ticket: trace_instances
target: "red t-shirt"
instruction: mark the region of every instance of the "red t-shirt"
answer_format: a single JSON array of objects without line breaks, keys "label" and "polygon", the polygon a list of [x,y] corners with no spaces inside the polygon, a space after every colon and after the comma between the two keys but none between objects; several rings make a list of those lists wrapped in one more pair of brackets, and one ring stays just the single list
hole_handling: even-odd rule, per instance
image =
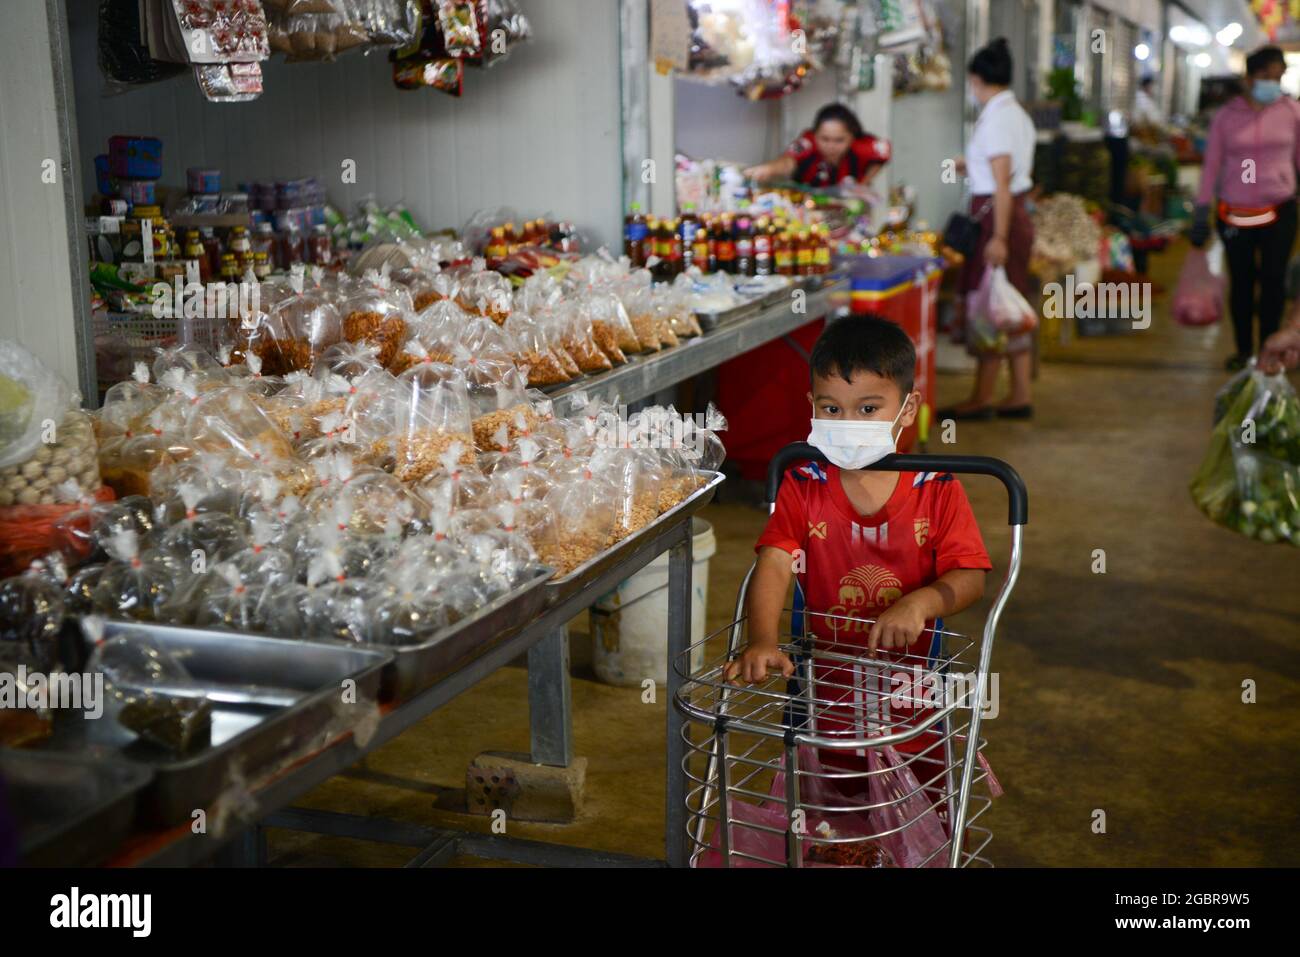
[{"label": "red t-shirt", "polygon": [[854,140],[835,169],[823,158],[816,146],[813,130],[809,129],[803,132],[785,152],[796,161],[794,179],[799,182],[815,186],[834,185],[849,177],[860,182],[871,166],[886,163],[890,158],[890,145],[888,140],[869,135],[865,135]]},{"label": "red t-shirt", "polygon": [[[773,513],[755,548],[770,546],[792,553],[802,549],[805,570],[796,576],[807,611],[873,620],[900,597],[932,583],[952,569],[991,569],[991,563],[962,485],[951,473],[902,472],[888,502],[872,516],[859,515],[844,491],[838,466],[809,463],[787,471]],[[819,728],[868,727],[877,699],[870,691],[904,692],[885,704],[896,718],[918,717],[925,709],[910,709],[902,699],[913,697],[913,686],[896,681],[884,690],[872,668],[818,669],[817,679],[838,686],[829,693],[846,704],[819,717]],[[862,621],[842,622],[810,615],[805,622],[807,635],[865,648],[870,625]],[[906,673],[930,652],[931,633],[925,631],[907,651]],[[878,650],[878,658],[897,660],[902,654]]]}]

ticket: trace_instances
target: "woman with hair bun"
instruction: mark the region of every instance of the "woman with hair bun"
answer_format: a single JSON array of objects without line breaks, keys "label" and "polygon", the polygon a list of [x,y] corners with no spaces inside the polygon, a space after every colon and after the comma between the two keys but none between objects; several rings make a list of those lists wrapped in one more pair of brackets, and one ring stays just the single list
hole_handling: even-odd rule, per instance
[{"label": "woman with hair bun", "polygon": [[[1038,300],[1031,287],[1028,265],[1033,242],[1033,227],[1025,202],[1032,187],[1032,169],[1036,138],[1033,122],[1009,88],[1012,76],[1012,59],[1005,39],[998,38],[976,52],[968,64],[968,97],[980,110],[964,158],[956,159],[957,171],[968,174],[972,195],[969,213],[977,221],[981,232],[975,249],[966,259],[959,288],[963,294],[978,289],[986,267],[1003,266],[1010,281],[1031,304]],[[973,335],[969,316],[966,327],[967,350],[979,360],[972,396],[957,406],[937,412],[937,417],[958,419],[1027,418],[1032,416],[1031,393],[1032,332],[1008,336],[994,343],[991,337]],[[995,406],[993,397],[1003,357],[1010,363],[1011,392],[1005,401]]]}]

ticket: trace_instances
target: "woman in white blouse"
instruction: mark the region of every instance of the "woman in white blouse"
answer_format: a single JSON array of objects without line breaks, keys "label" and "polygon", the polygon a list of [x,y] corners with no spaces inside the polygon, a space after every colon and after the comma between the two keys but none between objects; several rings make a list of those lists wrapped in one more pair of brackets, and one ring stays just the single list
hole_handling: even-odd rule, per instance
[{"label": "woman in white blouse", "polygon": [[[1036,137],[1033,121],[1011,93],[1012,60],[1005,39],[998,38],[974,54],[968,66],[968,96],[981,108],[964,159],[957,160],[957,170],[968,175],[972,193],[970,215],[979,222],[980,234],[975,251],[966,259],[959,290],[964,294],[978,289],[986,267],[1003,266],[1010,281],[1032,305],[1039,298],[1031,286],[1028,264],[1033,243],[1033,225],[1025,204],[1032,185],[1032,168]],[[978,370],[971,397],[959,405],[937,412],[939,419],[1029,418],[1032,414],[1031,396],[1032,332],[1007,336],[982,326],[974,317],[967,317],[964,332],[968,351],[978,359]],[[1011,392],[1001,404],[994,404],[994,393],[1003,357],[1008,361],[1011,377]]]}]

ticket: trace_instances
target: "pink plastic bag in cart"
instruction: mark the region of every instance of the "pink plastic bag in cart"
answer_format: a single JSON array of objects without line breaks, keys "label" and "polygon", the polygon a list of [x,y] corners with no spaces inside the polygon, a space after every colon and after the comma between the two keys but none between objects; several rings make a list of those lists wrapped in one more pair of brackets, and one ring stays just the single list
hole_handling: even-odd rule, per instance
[{"label": "pink plastic bag in cart", "polygon": [[868,780],[868,795],[871,805],[882,804],[886,806],[872,808],[870,812],[874,832],[894,831],[879,839],[900,867],[947,867],[947,856],[941,849],[948,841],[946,829],[932,804],[934,796],[922,789],[914,773],[894,747],[868,748],[866,757],[868,768],[872,773]]},{"label": "pink plastic bag in cart", "polygon": [[1214,247],[1208,252],[1194,248],[1190,250],[1184,262],[1172,300],[1172,314],[1176,322],[1186,326],[1201,326],[1213,324],[1221,318],[1225,285],[1222,267],[1222,245],[1216,242]]}]

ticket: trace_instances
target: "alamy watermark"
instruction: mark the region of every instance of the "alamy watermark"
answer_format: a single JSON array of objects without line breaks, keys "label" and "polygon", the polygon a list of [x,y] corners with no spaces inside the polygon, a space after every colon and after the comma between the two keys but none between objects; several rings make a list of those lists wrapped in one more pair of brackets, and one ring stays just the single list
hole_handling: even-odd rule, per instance
[{"label": "alamy watermark", "polygon": [[1050,319],[1103,318],[1132,320],[1133,329],[1138,330],[1149,328],[1151,321],[1152,297],[1151,284],[1147,282],[1077,282],[1073,274],[1066,274],[1064,283],[1054,282],[1046,284],[1043,289],[1043,317]]},{"label": "alamy watermark", "polygon": [[102,673],[60,673],[48,675],[38,671],[28,671],[25,665],[19,663],[13,671],[0,670],[0,710],[81,710],[88,719],[98,719],[104,714],[104,677]]}]

